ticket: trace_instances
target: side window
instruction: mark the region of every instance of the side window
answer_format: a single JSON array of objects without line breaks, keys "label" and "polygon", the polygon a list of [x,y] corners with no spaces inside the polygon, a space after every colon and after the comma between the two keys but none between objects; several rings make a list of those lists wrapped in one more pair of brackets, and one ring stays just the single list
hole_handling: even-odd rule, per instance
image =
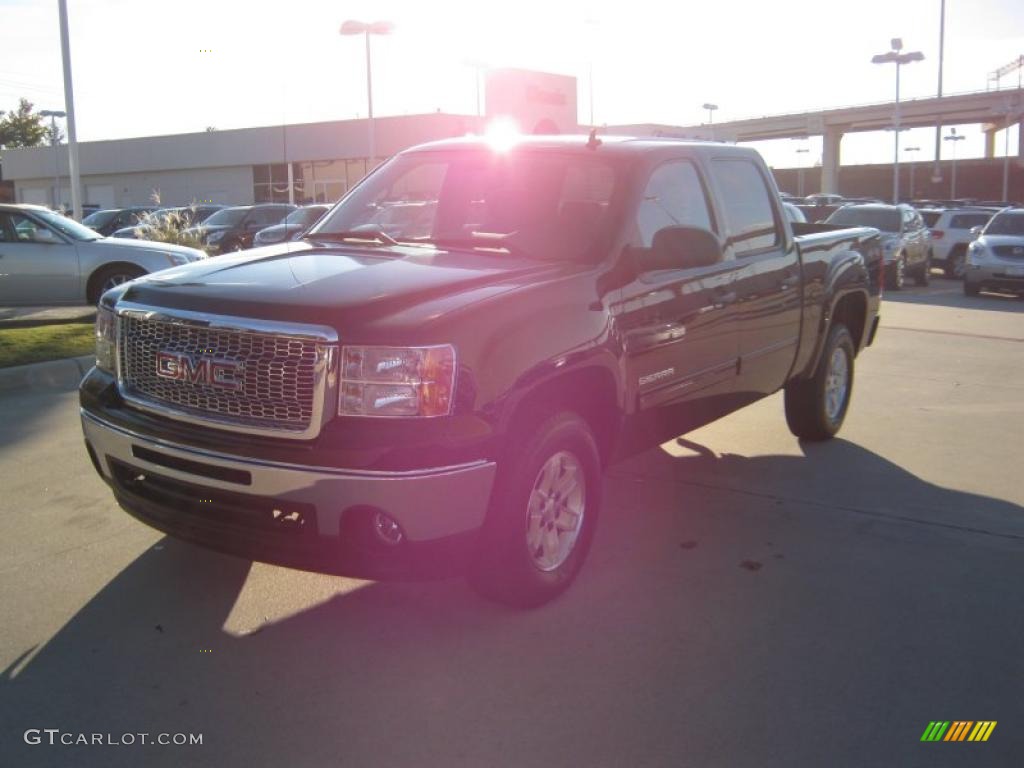
[{"label": "side window", "polygon": [[768,186],[757,166],[751,161],[744,159],[721,158],[712,161],[712,175],[721,194],[724,219],[729,231],[728,243],[734,247],[737,257],[779,244],[779,232],[776,224]]},{"label": "side window", "polygon": [[[49,231],[43,226],[31,219],[19,214],[11,214],[9,220],[10,231],[9,234],[13,236],[15,242],[25,243],[42,242],[53,242],[54,239]],[[40,232],[46,233],[40,236]]]},{"label": "side window", "polygon": [[650,176],[637,212],[636,223],[642,247],[650,247],[655,233],[660,229],[671,226],[685,226],[714,231],[704,189],[695,167],[688,161],[672,161],[656,168]]},{"label": "side window", "polygon": [[4,212],[0,212],[0,243],[7,242],[14,242],[16,238],[15,230],[12,223],[10,214]]}]

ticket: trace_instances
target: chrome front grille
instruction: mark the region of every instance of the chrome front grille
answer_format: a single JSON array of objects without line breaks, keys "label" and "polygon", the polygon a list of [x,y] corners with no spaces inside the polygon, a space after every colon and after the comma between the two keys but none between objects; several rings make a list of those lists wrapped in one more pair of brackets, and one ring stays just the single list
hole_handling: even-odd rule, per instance
[{"label": "chrome front grille", "polygon": [[[334,386],[333,372],[336,336],[330,328],[205,315],[118,305],[118,380],[123,397],[137,406],[169,416],[243,432],[303,438],[315,437],[319,432],[329,388]],[[158,361],[158,356],[187,366],[187,374],[179,378],[167,377],[167,368]],[[216,366],[227,372],[222,379],[209,373]]]}]

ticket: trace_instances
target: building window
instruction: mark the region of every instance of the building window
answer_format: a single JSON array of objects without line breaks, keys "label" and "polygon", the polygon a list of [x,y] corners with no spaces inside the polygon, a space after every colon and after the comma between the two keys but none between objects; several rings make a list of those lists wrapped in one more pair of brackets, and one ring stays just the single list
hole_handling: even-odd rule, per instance
[{"label": "building window", "polygon": [[[289,203],[288,173],[287,164],[282,164],[257,165],[253,167],[254,193],[254,202],[259,203]],[[295,189],[295,200],[298,201],[307,196],[304,188],[302,168],[302,163],[293,163],[293,185]]]}]

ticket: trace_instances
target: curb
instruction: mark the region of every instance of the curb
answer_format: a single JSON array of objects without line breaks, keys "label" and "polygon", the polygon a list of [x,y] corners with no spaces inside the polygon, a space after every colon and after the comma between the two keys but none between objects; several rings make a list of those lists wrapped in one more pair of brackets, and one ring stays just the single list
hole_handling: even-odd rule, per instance
[{"label": "curb", "polygon": [[42,362],[0,369],[0,394],[16,393],[28,390],[39,391],[71,391],[77,388],[81,380],[92,366],[95,359],[93,354],[79,357]]},{"label": "curb", "polygon": [[20,318],[0,319],[0,330],[40,327],[54,325],[77,324],[89,324],[95,322],[95,310],[91,313],[84,313],[79,315],[54,318]]}]

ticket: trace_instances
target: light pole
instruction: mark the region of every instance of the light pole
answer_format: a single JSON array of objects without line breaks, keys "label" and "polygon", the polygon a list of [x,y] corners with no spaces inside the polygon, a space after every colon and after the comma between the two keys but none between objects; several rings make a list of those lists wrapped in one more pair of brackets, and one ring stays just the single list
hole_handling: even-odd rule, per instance
[{"label": "light pole", "polygon": [[708,124],[710,128],[710,132],[711,140],[714,140],[713,118],[713,114],[718,108],[717,104],[709,103],[703,103],[702,108],[708,112]]},{"label": "light pole", "polygon": [[82,208],[80,196],[80,180],[76,126],[69,38],[69,25],[66,0],[58,0],[58,5],[63,71],[65,103],[67,115],[68,149],[69,168],[72,214],[75,220],[82,221]]},{"label": "light pole", "polygon": [[55,209],[59,208],[60,177],[58,145],[56,123],[56,118],[62,118],[66,117],[65,111],[51,110],[42,110],[39,114],[44,117],[50,117],[51,121],[51,143],[54,149],[55,167],[55,180],[53,201]]},{"label": "light pole", "polygon": [[871,62],[877,64],[896,63],[896,89],[893,121],[894,125],[893,204],[899,204],[899,151],[900,107],[899,97],[900,89],[900,66],[907,63],[924,60],[924,55],[919,51],[900,53],[902,49],[902,40],[894,37],[891,41],[891,50],[886,53],[873,56]]},{"label": "light pole", "polygon": [[345,36],[363,34],[365,39],[368,111],[368,159],[367,174],[371,170],[376,154],[372,94],[372,77],[370,35],[387,35],[393,31],[394,25],[387,21],[379,21],[368,23],[352,20],[345,20],[338,33]]},{"label": "light pole", "polygon": [[[909,188],[909,199],[914,200],[914,184],[915,166],[912,160],[910,163],[910,170],[909,175],[910,179]],[[906,152],[915,152],[920,151],[920,147],[916,146],[911,147],[907,147],[903,150]]]},{"label": "light pole", "polygon": [[956,200],[956,182],[957,174],[956,170],[957,166],[956,161],[956,142],[963,140],[967,137],[957,135],[956,128],[950,128],[950,135],[943,137],[943,141],[949,141],[953,142],[952,147],[952,168],[951,189],[950,196],[952,200]]},{"label": "light pole", "polygon": [[[1009,192],[1009,163],[1010,159],[1009,146],[1009,137],[1011,121],[1011,117],[1015,112],[1008,99],[999,111],[1005,115],[1004,134],[1004,157],[1002,177],[1002,194],[1001,199],[1004,201],[1008,200]],[[1022,63],[1024,63],[1024,57],[1022,57]]]},{"label": "light pole", "polygon": [[[798,167],[798,189],[797,194],[800,198],[804,196],[804,167],[801,163]],[[809,148],[799,148],[795,150],[797,154],[802,154],[809,153]]]},{"label": "light pole", "polygon": [[481,93],[481,80],[482,72],[487,69],[487,63],[479,59],[473,58],[469,58],[464,61],[465,65],[473,68],[475,75],[476,103],[476,113],[478,118],[482,117],[483,111]]}]

